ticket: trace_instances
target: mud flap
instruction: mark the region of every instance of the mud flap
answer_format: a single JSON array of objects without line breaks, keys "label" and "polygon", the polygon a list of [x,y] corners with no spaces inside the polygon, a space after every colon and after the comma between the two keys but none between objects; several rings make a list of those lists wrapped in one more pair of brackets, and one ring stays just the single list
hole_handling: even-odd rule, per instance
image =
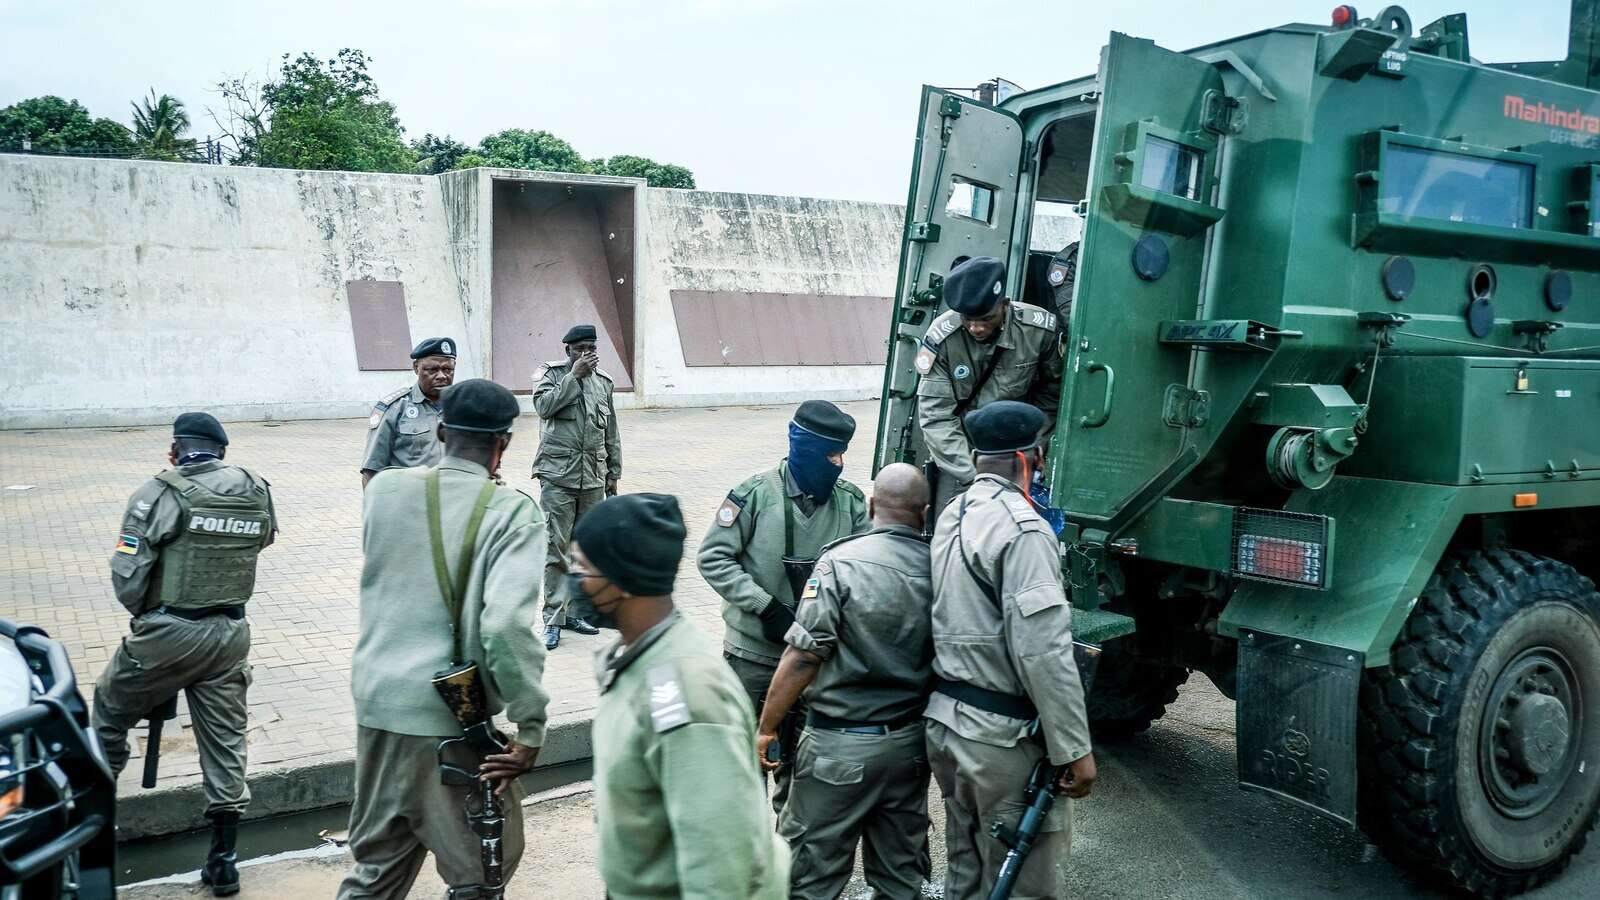
[{"label": "mud flap", "polygon": [[1351,650],[1246,629],[1240,632],[1236,721],[1240,786],[1245,789],[1264,792],[1354,827],[1356,823],[1357,771],[1356,724],[1359,685],[1364,661],[1363,654]]}]

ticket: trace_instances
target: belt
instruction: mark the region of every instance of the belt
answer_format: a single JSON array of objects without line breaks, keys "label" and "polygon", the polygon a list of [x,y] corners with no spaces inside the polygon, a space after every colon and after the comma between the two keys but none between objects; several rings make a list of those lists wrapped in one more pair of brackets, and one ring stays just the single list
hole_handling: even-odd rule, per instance
[{"label": "belt", "polygon": [[198,621],[216,615],[222,615],[236,621],[245,619],[245,607],[241,605],[197,608],[186,608],[164,605],[157,608],[154,612],[169,614],[190,621]]},{"label": "belt", "polygon": [[849,734],[886,735],[892,732],[922,722],[922,712],[887,722],[874,723],[836,718],[811,709],[807,716],[807,726]]},{"label": "belt", "polygon": [[959,701],[989,712],[1016,719],[1031,720],[1038,717],[1038,711],[1028,696],[1002,693],[979,687],[966,682],[949,680],[935,676],[934,690]]}]

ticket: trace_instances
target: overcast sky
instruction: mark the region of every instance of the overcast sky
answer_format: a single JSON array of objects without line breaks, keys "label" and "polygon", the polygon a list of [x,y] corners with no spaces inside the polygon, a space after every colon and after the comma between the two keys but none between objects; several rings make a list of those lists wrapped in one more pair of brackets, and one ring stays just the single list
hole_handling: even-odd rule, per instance
[{"label": "overcast sky", "polygon": [[[95,115],[129,121],[129,102],[152,87],[189,104],[198,138],[215,130],[204,110],[218,102],[212,88],[226,74],[272,75],[282,53],[308,50],[326,58],[343,46],[366,50],[381,94],[396,104],[408,138],[446,133],[469,144],[506,126],[548,130],[568,140],[586,157],[633,153],[690,167],[704,189],[903,202],[920,85],[970,86],[998,74],[1031,89],[1091,73],[1109,31],[1120,30],[1177,50],[1292,21],[1326,23],[1332,0],[1116,0],[1100,3],[864,0],[436,0],[430,3],[306,0],[172,2],[168,0],[0,0],[0,106],[43,93],[78,99]],[[1473,55],[1491,62],[1564,57],[1569,0],[1427,0],[1406,5],[1417,27],[1449,12],[1468,12]]]}]

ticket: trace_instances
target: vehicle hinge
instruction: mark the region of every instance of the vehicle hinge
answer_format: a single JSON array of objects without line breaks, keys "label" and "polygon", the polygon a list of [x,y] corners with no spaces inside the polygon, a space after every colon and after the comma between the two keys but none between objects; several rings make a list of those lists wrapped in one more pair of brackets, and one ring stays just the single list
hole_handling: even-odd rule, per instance
[{"label": "vehicle hinge", "polygon": [[1030,168],[1030,164],[1035,148],[1035,142],[1026,140],[1022,143],[1021,162],[1021,169],[1026,170]]},{"label": "vehicle hinge", "polygon": [[962,113],[960,99],[954,96],[946,96],[942,100],[939,112],[941,117],[950,119],[959,118]]},{"label": "vehicle hinge", "polygon": [[1171,384],[1166,389],[1163,402],[1163,421],[1169,426],[1179,428],[1202,428],[1209,420],[1210,404],[1209,392],[1193,389],[1181,384]]},{"label": "vehicle hinge", "polygon": [[1231,97],[1218,90],[1212,89],[1206,91],[1202,96],[1201,124],[1206,130],[1219,135],[1234,135],[1243,131],[1248,121],[1248,100]]},{"label": "vehicle hinge", "polygon": [[909,241],[920,243],[938,243],[940,236],[940,225],[930,222],[922,222],[911,225],[908,237]]}]

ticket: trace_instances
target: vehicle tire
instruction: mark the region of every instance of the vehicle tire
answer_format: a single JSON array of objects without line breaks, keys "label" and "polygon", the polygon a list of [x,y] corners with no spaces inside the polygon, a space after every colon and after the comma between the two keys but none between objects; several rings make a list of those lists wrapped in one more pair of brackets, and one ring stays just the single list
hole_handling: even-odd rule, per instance
[{"label": "vehicle tire", "polygon": [[1188,669],[1156,661],[1136,654],[1134,646],[1136,635],[1109,641],[1104,645],[1086,700],[1088,718],[1093,739],[1103,740],[1129,736],[1146,731],[1178,696],[1178,688],[1185,683],[1190,673]]},{"label": "vehicle tire", "polygon": [[1600,770],[1588,771],[1589,763],[1600,763],[1600,598],[1591,582],[1568,565],[1518,550],[1474,551],[1446,559],[1432,576],[1395,645],[1389,667],[1368,670],[1361,692],[1361,824],[1390,858],[1480,896],[1498,897],[1526,891],[1556,876],[1584,845],[1600,804]]}]

